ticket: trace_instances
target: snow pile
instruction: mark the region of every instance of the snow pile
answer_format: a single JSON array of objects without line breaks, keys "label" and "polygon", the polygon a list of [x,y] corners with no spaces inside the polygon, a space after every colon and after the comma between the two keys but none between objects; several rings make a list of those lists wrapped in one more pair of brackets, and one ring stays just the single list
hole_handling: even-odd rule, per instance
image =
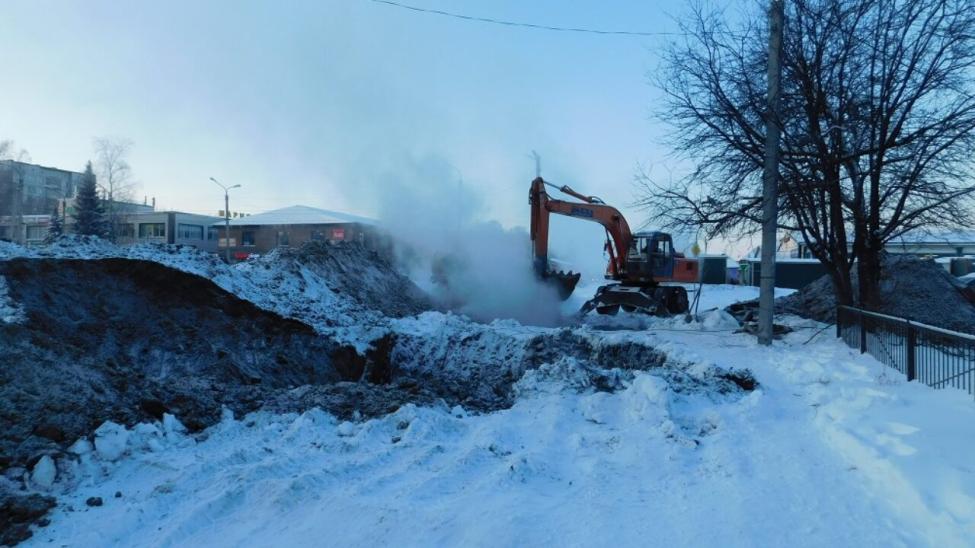
[{"label": "snow pile", "polygon": [[166,413],[160,421],[139,423],[129,428],[108,420],[95,429],[91,440],[87,437],[80,438],[63,452],[43,455],[31,468],[28,485],[35,490],[45,493],[62,494],[72,492],[84,484],[98,482],[110,474],[117,463],[149,453],[161,453],[169,449],[181,447],[192,447],[195,443],[194,439],[188,436],[186,429],[174,416]]},{"label": "snow pile", "polygon": [[23,323],[26,319],[23,308],[9,296],[9,288],[5,277],[0,276],[0,322],[7,323]]},{"label": "snow pile", "polygon": [[[624,330],[687,331],[719,331],[732,332],[740,329],[740,323],[724,310],[711,308],[696,314],[678,315],[666,318],[659,318],[640,313],[630,313],[622,312],[614,316],[591,314],[584,317],[582,322],[585,327],[597,330]],[[720,303],[726,300],[725,295],[718,294],[715,301]]]},{"label": "snow pile", "polygon": [[[964,332],[975,333],[975,305],[964,294],[962,284],[934,262],[910,256],[889,255],[885,258],[880,285],[880,304],[877,311],[924,323]],[[825,276],[788,297],[776,301],[777,307],[783,311],[825,322],[833,322],[835,314],[835,299],[831,279]],[[856,294],[856,268],[853,269],[854,294]]]},{"label": "snow pile", "polygon": [[73,260],[36,258],[0,261],[5,311],[16,300],[17,316],[30,320],[11,323],[0,320],[0,469],[32,463],[40,453],[57,449],[109,418],[128,425],[169,412],[177,415],[195,432],[219,420],[221,404],[241,412],[256,410],[268,394],[309,383],[334,383],[347,378],[350,360],[334,354],[341,346],[303,323],[281,317],[226,292],[207,279],[165,267],[155,262],[125,259]]},{"label": "snow pile", "polygon": [[[312,242],[297,249],[280,249],[262,257],[234,265],[233,280],[218,279],[217,283],[236,286],[240,294],[259,305],[289,317],[298,318],[324,332],[342,332],[335,327],[351,327],[386,326],[388,317],[400,317],[419,313],[432,307],[431,303],[409,279],[398,273],[389,259],[376,252],[355,244],[332,245],[318,242]],[[256,287],[249,288],[236,278],[242,278]]]},{"label": "snow pile", "polygon": [[[42,454],[25,473],[36,492],[59,494],[61,503],[28,545],[162,545],[550,545],[554,544],[695,546],[966,545],[975,533],[975,480],[968,462],[975,447],[975,408],[966,394],[908,383],[869,356],[856,353],[811,323],[785,318],[797,330],[769,347],[759,346],[753,337],[734,333],[736,322],[702,297],[702,313],[689,321],[622,314],[613,318],[587,316],[580,326],[559,329],[525,326],[509,319],[477,324],[460,315],[431,312],[392,318],[370,307],[371,295],[334,282],[330,257],[275,256],[229,267],[180,249],[143,246],[140,253],[202,274],[263,307],[291,315],[357,345],[386,383],[319,383],[256,396],[265,408],[237,419],[225,412],[217,425],[191,435],[171,416],[127,428],[109,421],[65,451]],[[88,254],[116,252],[92,242]],[[731,289],[714,293],[714,300],[733,299]],[[345,388],[346,396],[338,406],[332,399]]]},{"label": "snow pile", "polygon": [[[52,525],[36,533],[37,543],[68,541],[79,544],[158,545],[233,545],[243,542],[261,545],[306,545],[324,537],[343,545],[382,544],[393,539],[405,545],[495,543],[499,532],[508,540],[531,544],[542,539],[540,531],[525,535],[525,526],[535,520],[567,522],[568,513],[539,502],[557,492],[593,493],[597,500],[631,482],[631,486],[615,494],[632,501],[650,494],[633,492],[632,475],[619,475],[620,471],[644,469],[644,485],[682,467],[672,459],[691,460],[701,432],[715,432],[715,420],[695,407],[705,402],[673,393],[663,380],[640,373],[614,396],[591,387],[564,394],[561,380],[535,378],[520,385],[524,399],[505,412],[472,416],[462,408],[404,406],[390,415],[358,423],[342,421],[315,409],[299,415],[253,414],[239,421],[229,418],[209,431],[206,441],[167,448],[161,453],[132,450],[129,458],[119,461],[96,458],[90,482],[85,480],[66,496],[67,506],[79,506],[90,497],[103,497],[106,506],[83,514],[56,509]],[[70,521],[100,515],[100,527],[73,527]],[[592,499],[568,504],[569,513],[591,508]],[[499,529],[499,517],[517,515],[516,522]],[[388,526],[372,528],[379,512]],[[563,535],[580,534],[576,526]],[[645,462],[657,463],[649,471]]]},{"label": "snow pile", "polygon": [[[567,386],[575,386],[582,375],[607,390],[619,389],[619,382],[608,380],[618,374],[610,370],[645,371],[665,379],[679,389],[724,393],[751,389],[753,380],[747,371],[728,370],[709,363],[695,365],[673,360],[646,338],[617,337],[587,325],[580,328],[548,328],[524,326],[513,320],[496,320],[488,324],[478,324],[458,315],[428,312],[416,317],[396,320],[390,325],[396,342],[391,354],[391,361],[397,369],[427,387],[432,387],[451,405],[457,403],[478,411],[490,411],[509,407],[517,401],[519,390],[516,384],[527,376],[557,372],[573,373],[563,378]],[[616,377],[622,381],[632,378],[629,372]],[[701,329],[681,323],[674,323],[686,329]],[[666,330],[667,321],[660,320],[658,326]]]},{"label": "snow pile", "polygon": [[[746,335],[692,331],[645,333],[618,331],[603,335],[616,342],[628,340],[665,348],[694,368],[713,362],[729,367],[753,366],[762,384],[752,392],[722,393],[681,389],[652,371],[615,372],[605,380],[599,367],[568,356],[530,371],[516,384],[520,395],[510,409],[475,415],[460,407],[407,405],[388,415],[353,423],[313,409],[301,414],[256,413],[238,420],[227,417],[199,439],[179,437],[160,451],[134,449],[117,462],[91,457],[99,465],[71,491],[31,542],[40,545],[313,545],[325,539],[336,545],[542,545],[561,544],[694,546],[967,545],[975,529],[975,481],[967,463],[975,436],[975,408],[961,392],[935,390],[913,383],[876,381],[881,364],[825,337],[805,346],[806,334],[793,334],[767,349]],[[103,497],[105,506],[78,512],[90,497]]]},{"label": "snow pile", "polygon": [[[232,265],[224,264],[218,256],[190,246],[146,243],[127,246],[117,246],[97,237],[67,235],[48,245],[31,248],[0,242],[0,260],[18,258],[94,259],[117,258],[147,260],[209,279],[225,290],[268,310],[308,323],[321,332],[342,335],[341,327],[360,329],[364,326],[386,326],[388,316],[396,317],[418,313],[432,307],[421,291],[396,269],[388,259],[358,244],[331,245],[314,241],[296,249],[279,250],[262,257]],[[350,342],[360,346],[364,343],[358,335],[351,335]]]}]

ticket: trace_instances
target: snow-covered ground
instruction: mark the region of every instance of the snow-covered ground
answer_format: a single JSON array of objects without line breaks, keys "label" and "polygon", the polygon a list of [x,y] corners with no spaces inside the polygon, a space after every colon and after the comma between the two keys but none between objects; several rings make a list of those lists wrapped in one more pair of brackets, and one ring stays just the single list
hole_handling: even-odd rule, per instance
[{"label": "snow-covered ground", "polygon": [[[203,438],[163,437],[156,450],[134,435],[130,454],[114,463],[86,456],[86,476],[30,542],[39,545],[209,545],[621,545],[967,546],[975,534],[975,476],[970,459],[975,442],[975,407],[966,394],[908,383],[874,360],[848,349],[827,330],[804,344],[816,331],[803,328],[770,348],[758,347],[750,337],[722,331],[680,330],[640,332],[613,330],[604,337],[646,338],[680,360],[752,369],[761,386],[742,398],[718,401],[699,395],[677,393],[660,378],[640,372],[622,392],[606,393],[572,385],[573,372],[550,367],[531,372],[519,382],[519,399],[510,410],[470,416],[461,409],[404,407],[392,415],[360,423],[339,422],[318,410],[295,416],[259,414],[221,423]],[[91,496],[103,497],[104,506],[89,508],[84,503]]]},{"label": "snow-covered ground", "polygon": [[[724,284],[720,285],[705,285],[701,287],[693,284],[685,284],[689,300],[693,305],[696,293],[700,288],[701,294],[697,307],[700,312],[716,308],[722,309],[731,304],[742,301],[757,299],[759,295],[759,287]],[[578,311],[581,307],[591,296],[595,294],[598,287],[609,282],[601,279],[595,279],[582,282],[565,302],[562,308],[563,313],[570,314]],[[782,288],[775,288],[775,297],[781,297],[795,292],[795,290]]]},{"label": "snow-covered ground", "polygon": [[[614,392],[593,386],[577,361],[569,356],[529,371],[517,382],[514,406],[484,415],[446,406],[406,407],[382,418],[344,423],[321,411],[229,417],[197,437],[184,434],[175,420],[125,430],[104,425],[93,447],[78,445],[79,462],[53,482],[47,461],[37,469],[36,489],[60,494],[48,527],[37,529],[27,545],[112,546],[585,545],[670,546],[971,546],[975,535],[975,404],[963,391],[930,389],[841,344],[830,327],[796,318],[783,318],[797,330],[767,349],[747,335],[734,333],[736,324],[720,311],[709,311],[697,322],[622,314],[612,318],[592,318],[568,331],[593,342],[635,341],[660,350],[691,369],[751,369],[759,384],[754,390],[719,394],[673,385],[653,371],[633,371]],[[473,336],[481,353],[508,351],[492,342],[566,331],[501,321],[476,326],[459,316],[427,312],[419,317],[394,320],[383,326],[435,346],[437,336],[444,340],[442,355],[430,362],[436,348],[416,348],[428,367],[462,367],[492,356],[449,355],[447,339]],[[209,274],[223,286],[271,307],[282,307],[262,284],[217,264]],[[708,285],[701,297],[701,311],[757,296],[757,288]],[[269,276],[284,291],[315,296],[319,286],[292,287]],[[352,340],[362,333],[350,325],[341,327]],[[184,269],[201,268],[195,260],[179,260]],[[103,506],[87,506],[89,497],[101,497]]]}]

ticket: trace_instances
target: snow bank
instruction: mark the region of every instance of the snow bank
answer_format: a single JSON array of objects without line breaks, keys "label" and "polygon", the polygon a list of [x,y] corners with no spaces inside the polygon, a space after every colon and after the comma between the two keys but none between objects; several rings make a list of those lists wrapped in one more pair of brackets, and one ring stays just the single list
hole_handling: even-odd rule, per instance
[{"label": "snow bank", "polygon": [[[683,359],[757,368],[762,387],[735,397],[682,389],[650,371],[630,371],[628,378],[599,379],[606,372],[568,356],[532,370],[517,383],[520,396],[511,408],[488,414],[469,414],[460,408],[404,406],[392,414],[361,422],[340,421],[321,411],[282,415],[256,413],[237,421],[228,417],[195,443],[168,444],[159,452],[133,450],[128,458],[105,463],[107,474],[83,480],[31,542],[88,545],[317,545],[323,542],[338,545],[516,545],[813,546],[967,546],[975,527],[975,485],[966,463],[974,439],[975,409],[955,394],[897,381],[878,381],[879,364],[828,338],[803,345],[806,336],[792,335],[766,349],[744,335],[695,331],[644,333],[620,331],[604,334],[611,339],[637,339],[668,348]],[[105,506],[85,512],[70,512],[91,496],[105,497]]]},{"label": "snow bank", "polygon": [[[476,401],[505,401],[505,407],[481,414],[463,401],[407,405],[365,420],[353,413],[343,418],[314,409],[301,413],[258,412],[236,420],[230,415],[200,435],[186,435],[173,420],[127,428],[103,424],[93,442],[80,439],[64,458],[52,457],[56,474],[42,458],[32,470],[37,489],[62,493],[62,503],[28,544],[111,545],[442,545],[881,546],[967,546],[975,534],[975,479],[968,461],[975,448],[975,405],[960,392],[907,383],[896,372],[830,338],[820,324],[785,319],[797,330],[769,348],[735,331],[730,318],[702,302],[702,315],[690,322],[622,314],[614,318],[590,316],[577,328],[531,328],[509,320],[478,325],[459,315],[431,312],[395,319],[362,311],[362,305],[335,292],[313,268],[264,269],[260,262],[234,268],[182,258],[182,250],[169,259],[197,268],[265,307],[285,311],[360,344],[386,333],[396,337],[395,362],[425,387],[440,382],[443,395],[460,386]],[[105,505],[82,512],[89,497],[102,497]],[[711,295],[738,299],[738,289],[721,289]],[[328,307],[342,312],[329,324]]]},{"label": "snow bank", "polygon": [[[117,258],[147,260],[211,280],[223,289],[270,311],[305,322],[320,332],[330,335],[364,350],[370,341],[388,324],[387,318],[418,313],[429,307],[418,288],[404,276],[398,273],[389,261],[358,245],[331,245],[314,243],[295,250],[276,251],[265,256],[231,265],[225,264],[215,255],[190,246],[146,243],[120,247],[96,237],[71,235],[62,237],[48,245],[28,248],[0,241],[0,260],[21,257],[30,258],[86,259]],[[3,289],[0,285],[0,307],[4,306]]]}]

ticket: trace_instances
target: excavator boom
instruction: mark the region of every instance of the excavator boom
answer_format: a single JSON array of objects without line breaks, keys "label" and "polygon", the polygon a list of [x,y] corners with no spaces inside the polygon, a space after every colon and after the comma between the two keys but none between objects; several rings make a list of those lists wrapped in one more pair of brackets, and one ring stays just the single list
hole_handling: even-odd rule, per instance
[{"label": "excavator boom", "polygon": [[536,272],[540,269],[543,273],[548,270],[549,215],[553,213],[599,224],[603,226],[613,243],[610,253],[612,258],[608,267],[607,272],[617,276],[622,272],[622,265],[621,261],[625,260],[627,249],[632,236],[628,223],[620,212],[615,208],[605,204],[597,198],[577,193],[567,186],[557,187],[560,191],[583,200],[581,203],[552,199],[545,190],[546,184],[555,187],[538,176],[532,183],[530,193],[531,215],[531,236]]}]

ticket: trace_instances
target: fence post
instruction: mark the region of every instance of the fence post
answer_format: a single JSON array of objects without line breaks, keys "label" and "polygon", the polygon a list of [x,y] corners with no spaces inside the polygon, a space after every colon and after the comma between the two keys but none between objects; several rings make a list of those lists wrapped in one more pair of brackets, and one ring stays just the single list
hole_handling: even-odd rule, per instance
[{"label": "fence post", "polygon": [[836,311],[836,338],[842,338],[842,331],[841,327],[842,323],[843,310],[842,305],[838,305]]},{"label": "fence post", "polygon": [[860,345],[860,354],[865,353],[867,349],[867,338],[865,316],[862,310],[856,309],[859,317]]},{"label": "fence post", "polygon": [[907,320],[907,329],[906,346],[907,360],[906,369],[907,381],[909,382],[916,379],[916,358],[915,354],[916,342],[916,330],[909,320]]}]

